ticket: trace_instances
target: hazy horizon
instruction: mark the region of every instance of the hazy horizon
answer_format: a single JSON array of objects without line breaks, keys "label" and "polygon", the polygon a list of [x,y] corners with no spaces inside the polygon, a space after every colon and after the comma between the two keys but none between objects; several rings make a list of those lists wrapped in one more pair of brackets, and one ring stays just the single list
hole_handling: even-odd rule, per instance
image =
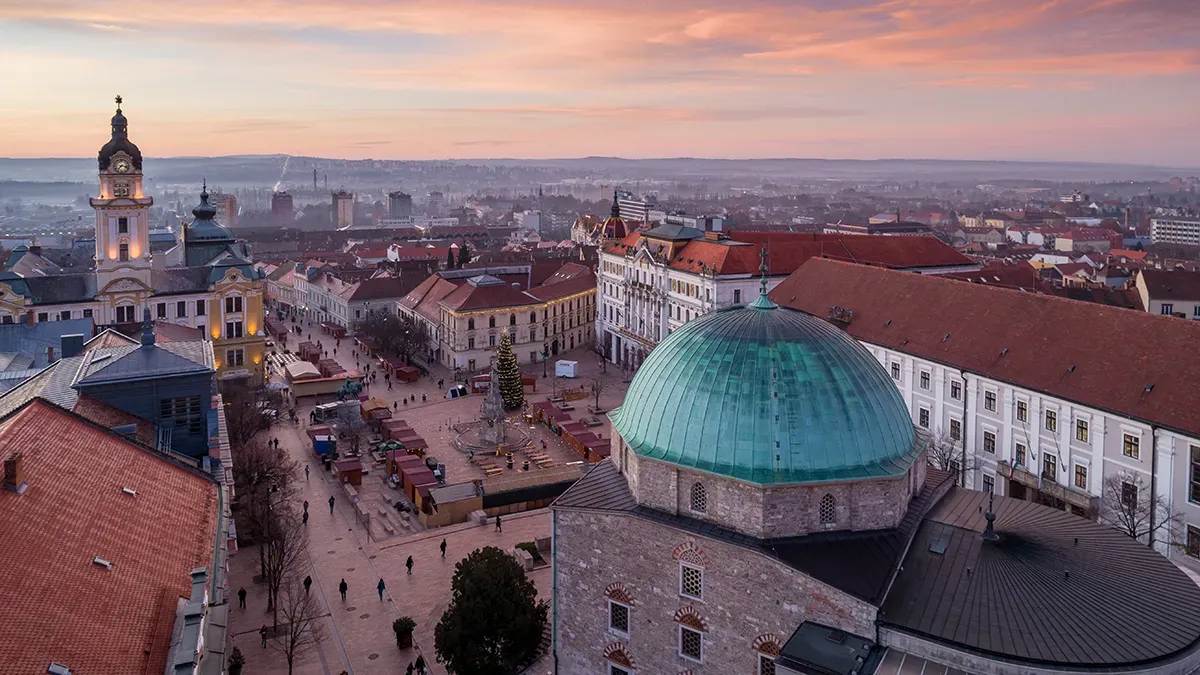
[{"label": "hazy horizon", "polygon": [[150,157],[290,154],[303,157],[392,158],[753,157],[922,158],[1187,166],[1200,156],[1195,113],[1200,104],[1200,13],[1191,0],[751,0],[739,3],[613,0],[343,0],[207,0],[109,0],[18,3],[0,0],[0,72],[7,84],[0,112],[0,154],[17,157],[85,157],[104,142],[117,93],[124,96],[131,137]]}]

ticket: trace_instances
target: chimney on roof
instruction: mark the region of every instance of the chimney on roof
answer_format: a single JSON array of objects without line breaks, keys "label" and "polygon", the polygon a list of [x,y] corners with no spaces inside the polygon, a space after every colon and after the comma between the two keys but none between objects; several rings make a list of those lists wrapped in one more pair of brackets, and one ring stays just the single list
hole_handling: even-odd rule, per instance
[{"label": "chimney on roof", "polygon": [[27,485],[24,479],[21,451],[14,451],[4,458],[4,488],[18,493],[22,493]]},{"label": "chimney on roof", "polygon": [[82,352],[84,342],[85,338],[84,334],[60,335],[60,346],[61,358],[69,358],[77,355]]}]

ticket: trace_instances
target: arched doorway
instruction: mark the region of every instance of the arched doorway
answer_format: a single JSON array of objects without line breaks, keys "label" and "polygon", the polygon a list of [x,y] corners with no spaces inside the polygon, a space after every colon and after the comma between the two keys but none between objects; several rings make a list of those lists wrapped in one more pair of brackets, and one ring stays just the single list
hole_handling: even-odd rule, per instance
[{"label": "arched doorway", "polygon": [[559,348],[559,343],[557,339],[554,339],[551,344],[551,355],[557,355]]}]

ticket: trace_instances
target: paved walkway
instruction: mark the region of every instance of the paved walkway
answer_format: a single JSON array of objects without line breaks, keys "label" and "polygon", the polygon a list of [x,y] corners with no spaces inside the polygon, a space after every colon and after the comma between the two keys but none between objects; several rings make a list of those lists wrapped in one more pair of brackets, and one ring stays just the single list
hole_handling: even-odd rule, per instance
[{"label": "paved walkway", "polygon": [[[303,656],[294,672],[298,675],[322,673],[336,675],[346,669],[351,675],[396,674],[421,652],[437,675],[445,672],[433,657],[433,630],[448,600],[454,565],[472,550],[489,544],[510,551],[516,543],[550,535],[550,513],[544,509],[504,517],[504,531],[498,534],[490,523],[483,527],[464,523],[379,542],[367,542],[365,527],[355,522],[354,512],[341,489],[316,461],[310,461],[300,427],[284,427],[271,430],[297,459],[311,466],[310,480],[302,484],[302,498],[310,501],[309,544],[313,589],[329,612],[326,622],[328,637],[319,649]],[[257,550],[250,548],[239,551],[231,560],[231,588],[246,587],[249,596],[246,610],[234,609],[230,622],[233,641],[247,657],[247,672],[271,674],[287,672],[284,656],[259,645],[258,628],[272,619],[265,609],[265,585],[252,583],[257,569]],[[411,616],[417,623],[414,650],[397,649],[391,622],[402,615]],[[531,573],[541,598],[549,599],[550,583],[549,567]],[[347,602],[341,602],[337,587],[344,577],[349,587]],[[387,587],[383,603],[377,598],[376,585],[381,575]],[[438,548],[443,536],[447,541],[447,557],[442,561]],[[411,554],[415,563],[412,575],[408,575],[404,564]],[[335,513],[329,514],[328,497],[335,495]]]}]

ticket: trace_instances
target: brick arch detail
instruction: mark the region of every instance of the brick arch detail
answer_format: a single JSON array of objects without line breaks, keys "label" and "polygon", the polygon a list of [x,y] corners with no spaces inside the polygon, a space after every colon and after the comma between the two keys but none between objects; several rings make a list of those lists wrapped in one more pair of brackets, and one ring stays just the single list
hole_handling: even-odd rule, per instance
[{"label": "brick arch detail", "polygon": [[708,632],[708,626],[707,621],[693,606],[686,606],[675,611],[674,618],[676,622],[703,632]]},{"label": "brick arch detail", "polygon": [[774,633],[764,633],[755,638],[752,644],[752,648],[758,652],[773,657],[777,657],[781,652],[782,646],[782,642]]},{"label": "brick arch detail", "polygon": [[632,594],[629,590],[626,585],[618,581],[610,584],[605,588],[604,595],[610,599],[632,607],[634,603]]},{"label": "brick arch detail", "polygon": [[636,670],[636,665],[632,655],[624,644],[618,642],[614,642],[607,645],[604,650],[604,658],[615,664],[632,670]]},{"label": "brick arch detail", "polygon": [[702,567],[705,566],[706,560],[703,550],[696,546],[694,542],[688,540],[678,545],[673,552],[673,557],[675,561],[683,562]]}]

